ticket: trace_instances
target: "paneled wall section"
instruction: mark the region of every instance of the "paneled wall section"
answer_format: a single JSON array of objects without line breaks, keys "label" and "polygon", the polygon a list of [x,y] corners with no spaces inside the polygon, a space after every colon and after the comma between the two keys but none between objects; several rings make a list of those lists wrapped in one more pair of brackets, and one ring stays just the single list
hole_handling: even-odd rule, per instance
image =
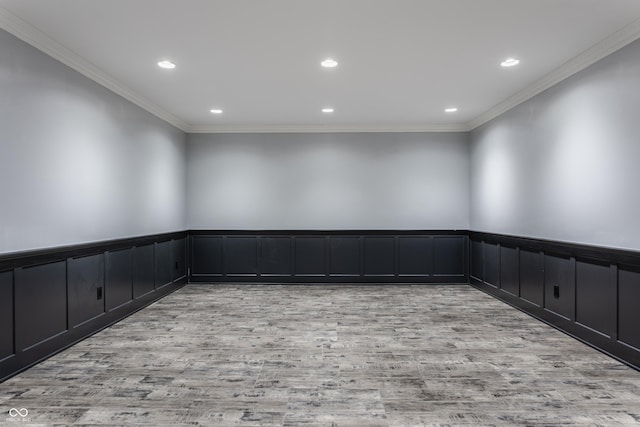
[{"label": "paneled wall section", "polygon": [[640,311],[637,306],[640,301],[640,253],[634,252],[484,233],[469,232],[471,262],[470,283],[492,295],[509,303],[538,318],[635,367],[640,370]]},{"label": "paneled wall section", "polygon": [[117,321],[186,283],[187,232],[180,232],[48,250],[30,252],[0,257],[0,356],[0,381]]},{"label": "paneled wall section", "polygon": [[115,322],[189,281],[204,283],[469,283],[633,366],[640,370],[640,309],[640,253],[525,238],[467,231],[221,231],[199,230],[135,238],[0,257],[0,359],[0,381]]},{"label": "paneled wall section", "polygon": [[189,278],[191,282],[238,282],[323,283],[341,282],[346,283],[467,283],[467,232],[449,231],[401,232],[397,231],[363,232],[356,231],[342,232],[268,231],[256,232],[192,231],[190,237],[191,266]]}]

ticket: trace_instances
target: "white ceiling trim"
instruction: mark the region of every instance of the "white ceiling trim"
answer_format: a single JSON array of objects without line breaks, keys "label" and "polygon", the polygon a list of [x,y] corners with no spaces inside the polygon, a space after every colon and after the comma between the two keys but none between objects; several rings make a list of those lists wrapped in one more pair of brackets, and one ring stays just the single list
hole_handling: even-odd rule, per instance
[{"label": "white ceiling trim", "polygon": [[472,130],[488,122],[493,119],[575,74],[634,41],[640,38],[640,19],[612,34],[585,51],[571,59],[536,82],[506,99],[467,123],[467,129]]},{"label": "white ceiling trim", "polygon": [[172,125],[186,132],[189,126],[181,120],[152,102],[142,97],[132,90],[99,69],[72,51],[68,49],[34,27],[6,10],[0,7],[0,27],[10,33],[94,81]]},{"label": "white ceiling trim", "polygon": [[363,127],[351,126],[324,126],[320,127],[316,126],[282,126],[260,127],[241,126],[237,127],[213,126],[191,126],[188,132],[191,133],[371,133],[369,132],[384,133],[421,132],[467,132],[471,130],[464,124],[451,124],[449,125],[428,125],[411,127],[409,126],[382,126],[378,127],[372,126]]}]

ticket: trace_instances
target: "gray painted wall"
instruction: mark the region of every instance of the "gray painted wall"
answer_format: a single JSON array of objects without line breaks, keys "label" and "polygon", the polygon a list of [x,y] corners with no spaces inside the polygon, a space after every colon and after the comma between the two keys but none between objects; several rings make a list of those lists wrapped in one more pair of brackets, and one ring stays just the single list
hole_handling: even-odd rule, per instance
[{"label": "gray painted wall", "polygon": [[4,31],[0,31],[0,181],[2,185],[0,219],[0,253],[180,230],[185,229],[185,134]]},{"label": "gray painted wall", "polygon": [[471,228],[475,230],[631,249],[640,249],[640,118],[640,42],[635,42],[474,131],[471,135]]},{"label": "gray painted wall", "polygon": [[7,33],[0,30],[0,176],[3,186],[0,214],[0,253],[194,228],[245,229],[466,229],[640,250],[640,201],[638,195],[640,144],[640,41],[632,44],[472,132],[470,137],[463,133],[261,134],[185,134]]},{"label": "gray painted wall", "polygon": [[189,134],[187,162],[187,226],[193,229],[464,229],[469,227],[468,134],[462,133],[363,133],[355,134]]}]

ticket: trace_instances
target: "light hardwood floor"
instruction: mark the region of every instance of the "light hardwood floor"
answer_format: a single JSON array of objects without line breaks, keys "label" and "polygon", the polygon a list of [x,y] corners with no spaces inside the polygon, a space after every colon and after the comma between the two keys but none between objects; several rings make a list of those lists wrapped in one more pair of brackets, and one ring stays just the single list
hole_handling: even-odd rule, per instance
[{"label": "light hardwood floor", "polygon": [[[319,285],[311,286],[239,285],[235,286],[189,285],[134,315],[0,385],[0,425],[136,425],[170,426],[191,425],[215,426],[256,425],[301,426],[541,425],[640,425],[640,373],[471,287],[462,285],[384,286]],[[10,408],[29,410],[25,418],[18,414]]]}]

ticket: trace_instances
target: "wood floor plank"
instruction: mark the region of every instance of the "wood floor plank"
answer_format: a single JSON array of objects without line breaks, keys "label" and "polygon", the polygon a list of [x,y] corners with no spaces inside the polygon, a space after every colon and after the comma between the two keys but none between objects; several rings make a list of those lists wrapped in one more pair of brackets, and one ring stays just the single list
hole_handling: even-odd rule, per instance
[{"label": "wood floor plank", "polygon": [[[557,425],[640,425],[640,374],[593,349],[471,287],[463,285],[396,286],[188,285],[137,313],[1,384],[0,389],[0,425],[5,421],[24,421],[36,425],[116,425],[193,426],[272,425],[276,426]],[[26,418],[16,414],[11,408],[29,410]]]}]

